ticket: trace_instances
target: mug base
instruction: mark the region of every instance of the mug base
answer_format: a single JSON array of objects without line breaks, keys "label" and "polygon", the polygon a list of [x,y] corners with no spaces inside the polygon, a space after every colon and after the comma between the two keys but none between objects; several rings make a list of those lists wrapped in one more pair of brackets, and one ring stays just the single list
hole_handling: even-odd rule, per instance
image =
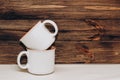
[{"label": "mug base", "polygon": [[37,73],[27,72],[33,75],[40,76],[48,75],[54,73],[56,71],[52,71],[52,72],[40,74]]}]

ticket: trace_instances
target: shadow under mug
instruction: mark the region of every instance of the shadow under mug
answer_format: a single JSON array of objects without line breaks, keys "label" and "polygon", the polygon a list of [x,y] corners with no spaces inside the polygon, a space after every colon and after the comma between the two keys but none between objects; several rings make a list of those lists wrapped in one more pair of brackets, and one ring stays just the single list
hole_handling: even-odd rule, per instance
[{"label": "shadow under mug", "polygon": [[[55,40],[55,36],[56,36],[58,32],[58,28],[56,23],[51,20],[46,20],[41,23],[41,21],[40,21],[32,28],[20,39],[20,43],[21,41],[27,48],[40,50],[44,50],[48,48],[53,44]],[[54,27],[55,31],[54,33],[52,33],[45,27],[45,23],[46,25],[48,23],[50,24]]]},{"label": "shadow under mug", "polygon": [[[44,51],[37,50],[27,49],[27,51],[21,51],[18,56],[17,58],[17,62],[18,66],[22,69],[27,69],[29,73],[36,74],[41,74],[41,75],[45,74],[49,74],[53,72],[54,72],[55,58],[55,47],[53,47],[49,50],[42,50]],[[23,55],[26,55],[27,57],[27,62],[25,66],[23,66],[20,62],[20,60]]]}]

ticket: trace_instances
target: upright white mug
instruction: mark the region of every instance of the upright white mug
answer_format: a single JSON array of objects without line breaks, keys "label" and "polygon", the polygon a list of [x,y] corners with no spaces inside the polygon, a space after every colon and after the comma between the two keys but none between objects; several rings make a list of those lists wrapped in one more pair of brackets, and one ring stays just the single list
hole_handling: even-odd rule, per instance
[{"label": "upright white mug", "polygon": [[[48,74],[54,72],[55,58],[55,48],[52,48],[54,49],[39,51],[41,50],[37,50],[27,49],[27,51],[21,51],[18,56],[17,59],[17,63],[19,67],[23,69],[27,69],[28,71],[29,72],[33,74]],[[27,62],[25,66],[23,66],[20,62],[20,60],[23,55],[26,55],[27,57]]]},{"label": "upright white mug", "polygon": [[[45,20],[44,22],[43,20],[42,24],[40,20],[32,29],[30,29],[20,40],[27,48],[40,50],[44,50],[48,48],[52,45],[55,40],[55,36],[56,36],[58,32],[58,28],[55,22],[54,22],[50,20]],[[52,34],[45,26],[46,23],[48,23],[52,25],[53,25],[53,26],[55,30],[54,34],[53,32]]]}]

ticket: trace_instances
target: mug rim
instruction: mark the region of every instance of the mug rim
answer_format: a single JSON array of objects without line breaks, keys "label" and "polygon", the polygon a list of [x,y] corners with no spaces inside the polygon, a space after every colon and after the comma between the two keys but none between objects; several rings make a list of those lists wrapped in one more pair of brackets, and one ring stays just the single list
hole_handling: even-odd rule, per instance
[{"label": "mug rim", "polygon": [[51,46],[50,49],[42,50],[33,49],[29,48],[25,48],[28,50],[26,51],[30,50],[41,51],[48,51],[55,50],[57,48],[55,46]]}]

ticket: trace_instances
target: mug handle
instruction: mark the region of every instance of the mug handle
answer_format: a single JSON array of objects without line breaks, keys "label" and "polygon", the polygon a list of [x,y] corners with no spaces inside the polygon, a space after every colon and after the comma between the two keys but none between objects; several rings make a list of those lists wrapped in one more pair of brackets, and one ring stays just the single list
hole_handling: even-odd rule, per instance
[{"label": "mug handle", "polygon": [[46,20],[43,22],[44,26],[47,22],[48,23],[52,24],[55,30],[55,32],[51,34],[54,36],[56,36],[58,32],[58,28],[56,24],[56,23],[51,20]]},{"label": "mug handle", "polygon": [[20,64],[20,60],[22,56],[22,55],[26,55],[28,58],[28,52],[26,51],[21,51],[18,56],[17,59],[17,63],[19,67],[23,69],[27,69],[28,67],[28,63],[24,66],[22,66],[21,62]]}]

